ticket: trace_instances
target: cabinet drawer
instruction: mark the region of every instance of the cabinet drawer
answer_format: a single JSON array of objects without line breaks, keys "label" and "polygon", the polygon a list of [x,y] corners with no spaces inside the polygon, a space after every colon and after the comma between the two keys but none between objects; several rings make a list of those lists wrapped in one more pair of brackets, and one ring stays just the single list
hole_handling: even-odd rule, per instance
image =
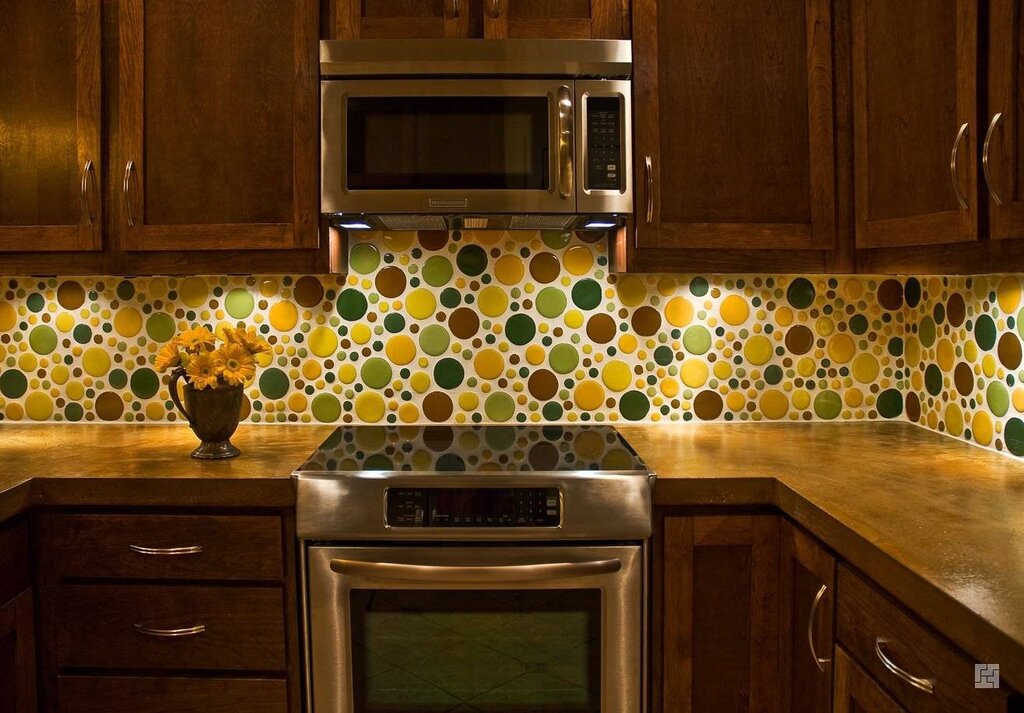
[{"label": "cabinet drawer", "polygon": [[53,566],[57,577],[104,578],[249,580],[280,580],[283,576],[282,522],[277,516],[67,514],[54,514],[51,520]]},{"label": "cabinet drawer", "polygon": [[227,587],[132,585],[72,585],[59,585],[56,592],[57,648],[58,664],[63,667],[131,669],[228,670],[280,671],[285,669],[285,632],[283,592],[277,587]]},{"label": "cabinet drawer", "polygon": [[63,713],[179,713],[284,713],[288,710],[285,680],[249,679],[109,677],[63,676],[58,679],[59,710]]},{"label": "cabinet drawer", "polygon": [[[924,713],[956,711],[960,713],[1005,712],[1008,708],[1006,691],[990,689],[976,689],[974,685],[975,664],[937,634],[916,620],[888,597],[844,564],[839,573],[837,638],[859,663],[879,680],[898,702],[911,711]],[[934,687],[931,693],[916,687],[886,665],[884,658],[907,674],[922,679],[919,684],[927,687],[926,679]]]}]

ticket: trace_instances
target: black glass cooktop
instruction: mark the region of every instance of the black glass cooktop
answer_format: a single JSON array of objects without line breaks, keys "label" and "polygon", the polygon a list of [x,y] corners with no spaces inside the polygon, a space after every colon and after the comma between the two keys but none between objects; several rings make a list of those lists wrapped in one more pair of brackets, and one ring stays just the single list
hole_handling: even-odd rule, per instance
[{"label": "black glass cooktop", "polygon": [[348,473],[366,471],[422,473],[450,472],[497,473],[522,472],[647,472],[647,468],[633,449],[613,427],[600,425],[562,426],[353,426],[337,428],[299,469],[299,473]]}]

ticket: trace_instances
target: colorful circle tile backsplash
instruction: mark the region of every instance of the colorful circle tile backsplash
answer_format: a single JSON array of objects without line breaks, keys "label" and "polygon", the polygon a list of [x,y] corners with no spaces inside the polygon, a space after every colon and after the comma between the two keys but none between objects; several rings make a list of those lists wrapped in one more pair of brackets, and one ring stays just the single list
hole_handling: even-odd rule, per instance
[{"label": "colorful circle tile backsplash", "polygon": [[[933,419],[958,436],[970,422],[977,439],[980,400],[997,416],[1024,399],[1013,386],[1021,355],[1019,341],[1001,339],[1018,315],[1002,314],[1013,300],[968,287],[969,303],[956,305],[954,285],[926,286],[914,300],[901,280],[873,277],[609,275],[606,243],[557,232],[468,232],[370,233],[352,243],[348,276],[3,279],[0,283],[0,419],[8,421],[176,421],[166,384],[153,369],[155,355],[177,330],[191,325],[253,324],[273,348],[245,393],[244,419],[252,422],[345,423],[484,423],[817,420],[895,418]],[[989,431],[1024,429],[1016,418],[999,430],[993,418]],[[942,301],[942,320],[926,303]],[[983,397],[989,380],[1003,388]],[[930,376],[923,360],[941,371]]]}]

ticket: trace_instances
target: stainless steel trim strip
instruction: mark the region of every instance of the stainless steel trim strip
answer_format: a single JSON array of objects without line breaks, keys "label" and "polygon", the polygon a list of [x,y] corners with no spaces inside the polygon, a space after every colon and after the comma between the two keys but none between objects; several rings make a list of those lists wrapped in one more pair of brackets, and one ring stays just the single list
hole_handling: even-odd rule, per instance
[{"label": "stainless steel trim strip", "polygon": [[989,126],[983,145],[982,161],[985,180],[988,191],[992,199],[998,207],[1004,205],[1002,198],[999,195],[993,182],[990,171],[990,155],[991,141],[995,131],[1004,115],[1000,112],[994,115]]},{"label": "stainless steel trim strip", "polygon": [[568,201],[574,197],[573,140],[573,93],[571,87],[563,85],[558,88],[556,100],[557,108],[557,137],[558,171],[557,177],[559,194],[562,200]]},{"label": "stainless steel trim strip", "polygon": [[957,169],[958,165],[959,148],[963,139],[969,133],[969,123],[965,121],[960,128],[956,138],[951,152],[950,163],[950,173],[953,189],[958,202],[962,210],[968,210],[969,206],[962,193]]},{"label": "stainless steel trim strip", "polygon": [[931,695],[934,694],[935,684],[935,680],[921,677],[915,676],[903,669],[884,654],[884,647],[889,641],[881,637],[877,637],[875,644],[875,653],[886,669],[902,680],[915,688]]},{"label": "stainless steel trim strip", "polygon": [[621,570],[622,564],[619,559],[607,559],[579,562],[564,562],[537,564],[490,566],[451,566],[397,563],[393,562],[371,562],[342,559],[331,559],[330,569],[336,573],[359,579],[372,579],[379,582],[411,584],[442,583],[451,586],[462,586],[486,584],[502,585],[507,587],[554,580],[562,580],[613,574]]},{"label": "stainless steel trim strip", "polygon": [[161,629],[148,627],[138,623],[132,625],[134,630],[141,634],[154,637],[165,638],[178,638],[198,635],[206,632],[206,625],[200,624],[190,627],[170,629]]},{"label": "stainless steel trim strip", "polygon": [[457,41],[442,39],[410,39],[401,41],[365,39],[354,42],[346,40],[327,40],[320,43],[320,77],[367,76],[465,76],[480,75],[503,76],[628,78],[632,75],[632,43],[628,40],[461,39]]}]

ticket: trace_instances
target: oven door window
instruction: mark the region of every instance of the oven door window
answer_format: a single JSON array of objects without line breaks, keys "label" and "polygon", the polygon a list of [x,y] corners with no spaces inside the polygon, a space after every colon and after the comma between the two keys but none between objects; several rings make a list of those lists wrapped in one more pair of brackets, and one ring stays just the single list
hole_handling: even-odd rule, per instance
[{"label": "oven door window", "polygon": [[545,190],[550,189],[549,105],[547,96],[476,97],[453,96],[449,97],[348,97],[347,102],[347,190]]},{"label": "oven door window", "polygon": [[600,713],[601,590],[502,590],[498,591],[390,590],[355,590],[351,591],[352,659],[354,710],[364,713],[430,713],[434,711],[478,711],[482,713]]}]

